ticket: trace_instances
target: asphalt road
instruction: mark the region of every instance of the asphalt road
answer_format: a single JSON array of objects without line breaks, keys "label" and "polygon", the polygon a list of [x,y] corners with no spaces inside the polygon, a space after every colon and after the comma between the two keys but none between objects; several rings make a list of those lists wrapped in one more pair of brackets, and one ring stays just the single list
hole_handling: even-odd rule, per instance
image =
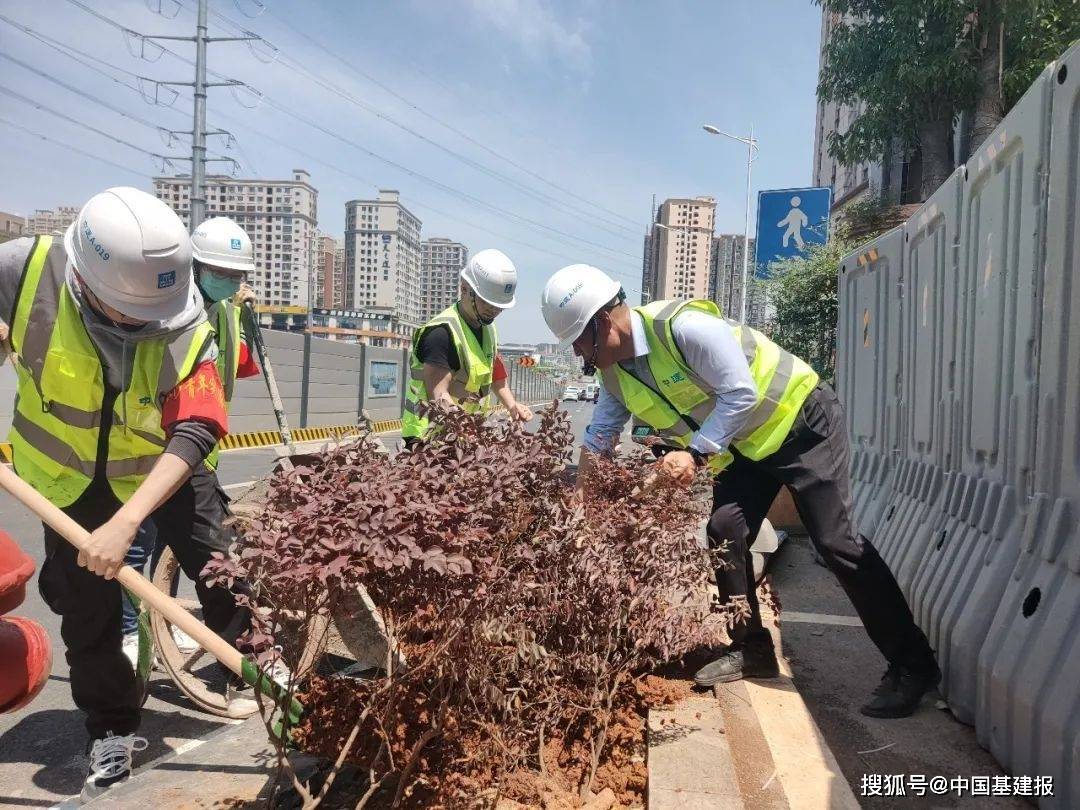
[{"label": "asphalt road", "polygon": [[[966,776],[1002,773],[988,754],[977,746],[973,732],[927,701],[915,717],[897,721],[874,720],[860,716],[856,708],[874,687],[885,665],[854,617],[854,611],[830,573],[813,562],[806,538],[794,538],[783,546],[770,565],[786,617],[781,620],[784,648],[792,663],[796,683],[859,800],[868,807],[896,806],[896,800],[860,797],[860,784],[864,774],[912,774]],[[47,686],[30,706],[13,715],[0,715],[0,807],[49,807],[79,792],[85,772],[85,736],[80,712],[72,705],[58,623],[32,586],[17,613],[37,620],[48,629],[54,645],[53,671]],[[136,761],[138,765],[197,746],[210,733],[222,727],[222,720],[194,711],[165,675],[155,672],[140,734],[149,740],[149,750]],[[222,483],[235,494],[268,471],[276,454],[272,449],[224,452],[219,471]],[[0,525],[40,564],[42,556],[41,527],[22,507],[0,492]],[[577,436],[581,436],[594,406],[589,403],[565,403]],[[904,807],[976,806],[973,801],[936,797],[922,800],[910,797],[902,801]],[[978,807],[1021,807],[1014,799],[978,798]],[[391,450],[397,446],[397,434],[380,437]]]}]

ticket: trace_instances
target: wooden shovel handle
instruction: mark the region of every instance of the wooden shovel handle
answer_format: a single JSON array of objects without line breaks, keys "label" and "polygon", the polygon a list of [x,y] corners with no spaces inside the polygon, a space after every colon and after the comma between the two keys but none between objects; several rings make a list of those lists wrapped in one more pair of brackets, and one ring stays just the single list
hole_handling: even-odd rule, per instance
[{"label": "wooden shovel handle", "polygon": [[[148,580],[128,565],[123,565],[115,577],[123,586],[160,613],[171,623],[186,633],[223,665],[239,676],[244,677],[245,656],[190,614],[171,597],[159,590]],[[0,486],[34,513],[78,550],[84,551],[91,534],[19,477],[4,464],[0,464]]]}]

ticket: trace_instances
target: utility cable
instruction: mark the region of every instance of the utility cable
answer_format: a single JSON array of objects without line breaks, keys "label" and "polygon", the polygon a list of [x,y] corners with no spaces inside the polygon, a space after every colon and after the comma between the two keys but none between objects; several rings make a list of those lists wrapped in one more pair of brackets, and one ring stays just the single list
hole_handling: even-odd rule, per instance
[{"label": "utility cable", "polygon": [[[601,244],[575,235],[493,205],[481,199],[408,168],[334,132],[313,122],[284,105],[277,103],[267,96],[262,96],[263,102],[302,123],[312,127],[363,152],[373,158],[428,184],[506,217],[528,223],[536,228],[552,233],[565,239],[570,239],[600,250],[628,257],[637,260],[637,255]],[[112,19],[95,11],[91,11],[92,15],[106,22],[113,27],[123,31],[132,31]],[[190,65],[195,63],[165,46],[159,46],[162,51]],[[78,0],[66,0],[79,8],[87,8]],[[220,78],[228,78],[208,68],[208,73]]]},{"label": "utility cable", "polygon": [[15,128],[40,139],[60,146],[67,150],[108,165],[114,168],[152,180],[152,175],[122,165],[84,150],[72,144],[62,141],[27,128],[15,122],[0,117],[0,123]]},{"label": "utility cable", "polygon": [[[562,208],[569,213],[590,220],[601,230],[623,239],[637,237],[637,227],[632,228],[597,215],[596,211],[602,207],[560,187],[562,193],[586,203],[590,208],[584,209],[530,187],[461,153],[454,150],[374,107],[337,85],[325,79],[292,57],[279,54],[278,61],[322,87],[372,115],[449,155],[476,170],[546,204]],[[469,142],[531,175],[538,175],[488,147],[468,134],[438,118],[375,78],[289,24],[283,23],[293,32],[319,47],[357,74],[424,116]],[[220,12],[211,10],[212,15],[225,22],[240,33],[253,34]],[[621,232],[611,229],[618,228]]]},{"label": "utility cable", "polygon": [[51,108],[30,97],[23,95],[0,84],[0,93],[7,95],[19,101],[69,122],[122,145],[156,159],[168,162],[168,157],[143,148],[139,146]]}]

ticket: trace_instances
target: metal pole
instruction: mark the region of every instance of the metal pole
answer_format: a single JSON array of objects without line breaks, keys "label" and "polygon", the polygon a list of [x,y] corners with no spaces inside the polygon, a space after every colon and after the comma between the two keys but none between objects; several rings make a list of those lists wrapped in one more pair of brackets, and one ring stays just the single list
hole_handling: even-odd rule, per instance
[{"label": "metal pole", "polygon": [[748,147],[747,178],[745,208],[743,253],[742,284],[740,324],[745,324],[747,315],[748,271],[748,240],[751,198],[751,172],[753,156],[753,127],[751,123]]},{"label": "metal pole", "polygon": [[196,34],[196,63],[194,93],[194,113],[192,139],[192,171],[189,232],[193,232],[206,218],[205,172],[206,149],[205,145],[206,129],[206,55],[207,33],[207,0],[198,0],[198,10]]}]

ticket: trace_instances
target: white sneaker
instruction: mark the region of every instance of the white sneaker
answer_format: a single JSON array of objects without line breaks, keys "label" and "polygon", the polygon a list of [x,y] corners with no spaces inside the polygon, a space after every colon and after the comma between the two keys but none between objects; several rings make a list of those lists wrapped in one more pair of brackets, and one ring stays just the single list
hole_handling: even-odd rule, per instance
[{"label": "white sneaker", "polygon": [[179,628],[171,626],[171,634],[174,642],[181,653],[186,655],[190,654],[199,648],[199,644],[191,637]]},{"label": "white sneaker", "polygon": [[122,642],[122,651],[131,663],[133,670],[137,670],[138,666],[139,648],[139,634],[136,632],[123,636]]},{"label": "white sneaker", "polygon": [[264,668],[265,674],[279,686],[283,689],[287,689],[292,678],[292,674],[290,669],[283,659],[278,658],[269,666]]},{"label": "white sneaker", "polygon": [[252,715],[258,711],[259,705],[255,697],[255,689],[243,682],[234,683],[231,677],[226,686],[225,697],[227,709],[230,716],[236,718],[242,718]]},{"label": "white sneaker", "polygon": [[83,802],[89,801],[101,795],[109,789],[126,781],[131,776],[133,752],[146,750],[148,744],[147,740],[133,734],[117,736],[109,732],[106,736],[92,741],[88,773],[80,797]]}]

